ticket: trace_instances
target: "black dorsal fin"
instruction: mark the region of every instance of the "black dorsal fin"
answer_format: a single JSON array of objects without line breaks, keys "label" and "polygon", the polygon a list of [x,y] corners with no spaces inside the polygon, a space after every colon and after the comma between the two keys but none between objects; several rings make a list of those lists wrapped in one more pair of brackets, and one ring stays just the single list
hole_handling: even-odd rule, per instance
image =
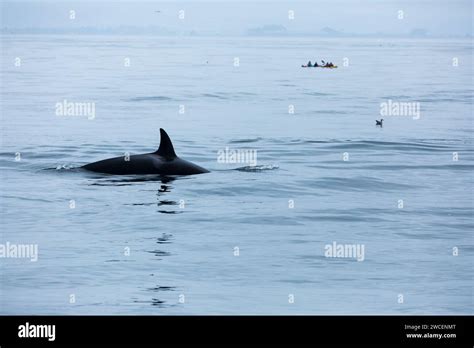
[{"label": "black dorsal fin", "polygon": [[159,149],[154,153],[167,159],[172,159],[177,157],[174,150],[172,143],[167,133],[161,128],[160,129],[160,144]]}]

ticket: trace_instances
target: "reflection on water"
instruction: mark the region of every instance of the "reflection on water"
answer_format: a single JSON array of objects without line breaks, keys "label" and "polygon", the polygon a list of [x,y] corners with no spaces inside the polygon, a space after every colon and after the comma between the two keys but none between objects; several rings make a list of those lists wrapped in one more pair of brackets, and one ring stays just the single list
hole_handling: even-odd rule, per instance
[{"label": "reflection on water", "polygon": [[[97,176],[94,176],[94,181],[88,184],[91,186],[130,186],[138,183],[153,182],[161,182],[162,184],[157,191],[156,196],[157,202],[143,202],[126,204],[124,205],[143,206],[157,205],[159,207],[166,207],[179,206],[179,202],[177,201],[166,199],[162,199],[163,195],[171,192],[172,186],[168,184],[179,178],[176,176],[151,175],[133,176],[122,176],[101,175]],[[156,211],[163,214],[181,214],[183,210],[173,210],[160,208],[162,209]]]},{"label": "reflection on water", "polygon": [[[88,178],[92,178],[92,182],[88,182],[90,186],[130,186],[142,183],[150,183],[157,182],[161,184],[156,191],[156,201],[152,202],[124,203],[124,205],[148,207],[154,205],[162,208],[156,212],[163,214],[176,214],[184,212],[172,209],[179,206],[179,202],[166,197],[172,192],[172,187],[171,183],[181,177],[172,176],[154,175],[132,176],[113,176],[94,173]],[[160,285],[148,288],[144,291],[153,293],[153,297],[147,300],[132,298],[133,303],[140,303],[149,304],[154,307],[158,307],[162,308],[171,306],[165,300],[156,298],[156,293],[164,291],[175,291],[176,286]],[[155,255],[154,261],[161,261],[163,258],[171,255],[169,251],[157,249],[144,250],[146,252]],[[164,245],[171,244],[172,234],[168,233],[163,233],[160,237],[156,238],[156,244]],[[117,262],[122,260],[107,260],[107,262]],[[153,277],[154,273],[148,276]]]},{"label": "reflection on water", "polygon": [[165,185],[161,185],[161,188],[157,191],[160,192],[170,192],[169,187],[170,186]]},{"label": "reflection on water", "polygon": [[151,288],[145,289],[148,291],[158,292],[161,291],[173,291],[177,288],[169,286],[168,286],[156,286]]},{"label": "reflection on water", "polygon": [[165,244],[170,243],[170,239],[172,238],[172,235],[170,234],[163,233],[162,236],[157,239],[157,243],[160,244]]},{"label": "reflection on water", "polygon": [[[166,184],[172,182],[177,179],[175,178],[177,177],[165,176],[161,176],[161,179],[160,179],[163,184],[158,190],[156,195],[158,203],[156,204],[160,207],[165,206],[173,207],[171,206],[178,206],[180,202],[167,199],[161,199],[162,196],[167,193],[170,193],[171,191],[172,186]],[[183,212],[184,211],[170,210],[164,210],[163,208],[157,211],[158,212],[164,214],[179,214]]]},{"label": "reflection on water", "polygon": [[156,256],[168,256],[172,254],[170,253],[165,251],[159,250],[153,250],[149,251],[146,251],[153,254]]},{"label": "reflection on water", "polygon": [[89,185],[104,186],[117,186],[132,185],[136,183],[155,182],[160,182],[164,184],[159,190],[159,192],[168,192],[169,186],[165,184],[172,182],[180,177],[177,176],[153,175],[123,175],[121,176],[105,174],[86,172],[90,175],[87,175],[92,179],[96,179]]},{"label": "reflection on water", "polygon": [[162,307],[166,307],[165,302],[165,301],[159,299],[153,298],[152,299],[148,301],[146,300],[133,300],[134,303],[148,303],[152,306]]},{"label": "reflection on water", "polygon": [[158,206],[165,205],[176,205],[179,204],[175,201],[164,200],[160,200],[158,204]]}]

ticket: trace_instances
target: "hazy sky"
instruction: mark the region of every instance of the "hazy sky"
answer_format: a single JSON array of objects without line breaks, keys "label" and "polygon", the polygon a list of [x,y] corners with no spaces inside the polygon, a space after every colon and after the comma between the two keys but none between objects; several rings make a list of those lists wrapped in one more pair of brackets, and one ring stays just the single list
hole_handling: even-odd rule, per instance
[{"label": "hazy sky", "polygon": [[[283,1],[198,1],[84,1],[2,1],[2,27],[15,28],[35,27],[48,28],[106,27],[129,26],[161,26],[177,31],[186,31],[195,30],[199,33],[235,35],[245,33],[247,29],[267,25],[283,25],[291,32],[319,32],[321,28],[328,27],[348,33],[376,33],[405,34],[416,28],[424,28],[432,35],[464,35],[473,33],[473,0],[379,0]],[[75,10],[77,17],[73,20],[69,19],[69,10]],[[294,19],[290,20],[287,15],[289,10],[294,10]],[[179,18],[179,10],[185,10],[184,19]],[[403,19],[398,19],[399,11],[403,11]]]}]

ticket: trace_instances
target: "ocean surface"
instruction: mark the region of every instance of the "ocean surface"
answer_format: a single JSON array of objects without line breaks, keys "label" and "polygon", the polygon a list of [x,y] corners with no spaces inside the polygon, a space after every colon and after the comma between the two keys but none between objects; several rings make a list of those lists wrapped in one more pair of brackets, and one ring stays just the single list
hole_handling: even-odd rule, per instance
[{"label": "ocean surface", "polygon": [[[467,39],[352,39],[231,37],[227,38],[108,36],[2,35],[1,64],[0,243],[38,245],[38,261],[23,258],[1,258],[0,314],[473,314],[473,234],[473,43]],[[159,127],[168,131],[178,155],[210,170],[209,174],[169,178],[150,176],[110,176],[84,172],[79,166],[105,158],[155,151],[159,145]],[[421,117],[381,115],[381,102],[419,102]],[[95,117],[57,115],[56,104],[65,102],[94,103]],[[364,246],[364,260],[347,257],[326,257],[325,247],[334,243]],[[225,149],[257,151],[257,163],[219,163],[218,152]],[[308,60],[331,60],[339,69],[301,69]],[[384,118],[383,128],[375,126],[375,119]]]}]

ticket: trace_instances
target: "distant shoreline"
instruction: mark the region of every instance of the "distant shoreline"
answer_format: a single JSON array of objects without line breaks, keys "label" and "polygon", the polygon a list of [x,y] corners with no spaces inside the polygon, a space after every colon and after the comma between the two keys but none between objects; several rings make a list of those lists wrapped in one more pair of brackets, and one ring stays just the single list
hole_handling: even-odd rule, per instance
[{"label": "distant shoreline", "polygon": [[21,36],[26,35],[75,36],[119,36],[164,37],[209,38],[297,38],[312,38],[333,40],[344,39],[401,39],[424,40],[450,40],[454,39],[461,40],[472,40],[473,36],[468,35],[462,36],[415,36],[409,35],[381,34],[339,35],[335,36],[327,35],[305,34],[281,34],[277,35],[263,34],[228,34],[224,35],[210,34],[173,33],[132,32],[98,31],[93,32],[72,30],[67,31],[52,29],[15,29],[1,28],[0,35],[16,35]]}]

